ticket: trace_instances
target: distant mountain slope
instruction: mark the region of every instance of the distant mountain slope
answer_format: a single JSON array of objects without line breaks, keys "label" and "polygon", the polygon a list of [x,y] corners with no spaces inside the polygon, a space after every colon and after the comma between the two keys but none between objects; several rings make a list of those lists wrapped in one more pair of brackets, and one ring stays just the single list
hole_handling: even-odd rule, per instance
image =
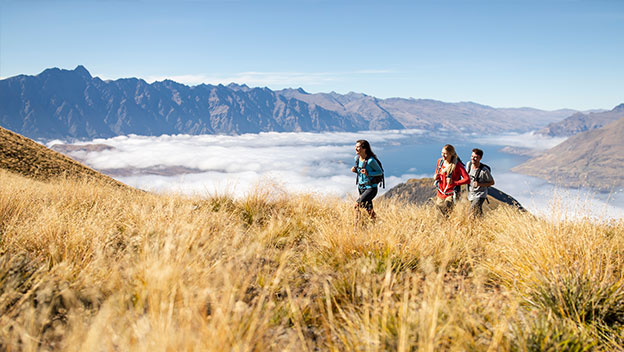
[{"label": "distant mountain slope", "polygon": [[543,111],[532,109],[498,109],[473,103],[446,103],[433,100],[391,98],[381,99],[358,93],[341,94],[333,93],[310,94],[301,89],[289,89],[274,91],[267,88],[250,88],[244,85],[200,85],[191,87],[168,80],[149,84],[141,79],[131,78],[106,81],[93,77],[82,65],[73,70],[48,69],[35,76],[22,75],[0,80],[0,125],[28,137],[42,139],[68,138],[87,139],[132,134],[148,135],[175,134],[255,133],[265,131],[349,131],[415,128],[472,132],[529,131],[572,114],[571,110]]},{"label": "distant mountain slope", "polygon": [[[411,179],[392,188],[382,196],[386,198],[399,199],[414,204],[421,205],[426,203],[432,198],[436,196],[434,182],[433,178],[423,178],[419,179]],[[525,210],[518,201],[511,196],[501,191],[494,187],[490,187],[488,193],[488,200],[485,204],[486,209],[492,209],[504,204],[510,205],[516,207],[521,210]]]},{"label": "distant mountain slope", "polygon": [[624,117],[601,128],[580,133],[567,139],[562,143],[550,149],[542,155],[532,159],[512,169],[514,171],[542,178],[557,184],[574,187],[589,187],[603,191],[624,188]]},{"label": "distant mountain slope", "polygon": [[20,135],[0,127],[0,169],[21,175],[26,177],[45,181],[60,178],[85,179],[101,182],[121,187],[129,187],[113,179],[83,165],[63,155]]},{"label": "distant mountain slope", "polygon": [[411,99],[391,98],[383,101],[380,105],[407,128],[442,129],[457,132],[498,133],[508,131],[525,132],[533,130],[570,114],[573,110],[566,109],[553,111],[546,111],[530,108],[495,108],[470,102],[448,103],[426,99]]},{"label": "distant mountain slope", "polygon": [[290,89],[278,91],[279,94],[319,105],[329,110],[363,116],[372,119],[372,125],[379,126],[374,120],[390,116],[406,128],[412,128],[430,130],[444,130],[456,132],[496,133],[508,131],[526,132],[568,116],[575,111],[568,109],[552,111],[545,111],[529,108],[495,108],[470,102],[449,103],[428,99],[415,99],[395,98],[381,99],[357,93],[351,93],[344,95],[333,93],[308,94],[299,90]]},{"label": "distant mountain slope", "polygon": [[545,128],[541,129],[536,133],[552,136],[562,137],[575,135],[575,134],[602,127],[610,123],[618,120],[624,117],[624,104],[620,104],[610,111],[590,113],[586,114],[578,112],[561,121],[548,124]]}]

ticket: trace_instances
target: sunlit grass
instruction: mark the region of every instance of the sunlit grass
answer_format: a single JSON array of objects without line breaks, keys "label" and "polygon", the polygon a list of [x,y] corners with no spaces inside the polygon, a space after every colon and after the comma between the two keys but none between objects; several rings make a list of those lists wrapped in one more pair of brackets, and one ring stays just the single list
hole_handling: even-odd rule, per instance
[{"label": "sunlit grass", "polygon": [[624,299],[622,275],[624,266],[624,221],[543,220],[504,206],[488,212],[482,220],[475,222],[466,217],[466,204],[459,204],[449,220],[442,220],[430,206],[412,206],[388,200],[376,201],[378,222],[365,221],[354,229],[352,202],[336,198],[257,191],[241,199],[224,194],[206,197],[165,195],[128,191],[118,187],[68,180],[44,184],[0,171],[0,350],[141,351],[213,350],[222,351],[293,350],[504,351],[617,350],[623,348]]}]

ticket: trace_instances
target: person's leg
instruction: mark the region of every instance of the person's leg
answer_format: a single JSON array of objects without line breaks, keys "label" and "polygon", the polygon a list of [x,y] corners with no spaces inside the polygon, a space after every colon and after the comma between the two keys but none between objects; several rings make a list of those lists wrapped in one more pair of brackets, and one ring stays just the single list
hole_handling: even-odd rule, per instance
[{"label": "person's leg", "polygon": [[444,199],[437,197],[435,199],[435,205],[438,210],[441,214],[441,215],[446,216],[445,212]]},{"label": "person's leg", "polygon": [[453,203],[452,197],[448,197],[443,199],[438,197],[436,197],[436,206],[441,213],[444,217],[448,217],[450,212],[452,211]]},{"label": "person's leg", "polygon": [[455,202],[454,198],[452,196],[445,198],[446,204],[446,209],[447,217],[452,212],[454,208]]},{"label": "person's leg", "polygon": [[376,214],[373,208],[373,200],[376,196],[378,192],[378,188],[376,187],[372,187],[366,190],[367,193],[365,197],[366,199],[365,207],[369,215],[373,221],[376,219]]},{"label": "person's leg", "polygon": [[373,208],[373,199],[377,194],[377,187],[370,187],[372,188],[367,188],[363,190],[360,195],[358,202],[362,208],[365,208],[373,220],[376,218],[376,214]]},{"label": "person's leg", "polygon": [[362,194],[364,193],[365,189],[365,188],[358,187],[358,191],[360,196],[356,201],[354,208],[354,229],[357,228],[360,218],[360,209],[362,206]]},{"label": "person's leg", "polygon": [[480,217],[483,213],[482,206],[485,200],[485,198],[476,198],[471,201],[470,212],[471,216],[474,217]]}]

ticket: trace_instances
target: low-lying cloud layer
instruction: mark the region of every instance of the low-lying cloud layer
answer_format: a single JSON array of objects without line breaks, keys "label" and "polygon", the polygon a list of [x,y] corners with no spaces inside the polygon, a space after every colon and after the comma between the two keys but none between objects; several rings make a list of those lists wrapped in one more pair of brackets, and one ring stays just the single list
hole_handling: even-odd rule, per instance
[{"label": "low-lying cloud layer", "polygon": [[482,136],[476,136],[472,139],[477,143],[503,146],[507,146],[539,150],[544,150],[549,149],[559,144],[567,139],[567,137],[553,137],[532,133],[534,132],[529,132],[525,133],[508,133],[500,135]]},{"label": "low-lying cloud layer", "polygon": [[586,218],[587,217],[595,219],[614,218],[624,216],[624,194],[620,193],[603,194],[584,189],[571,189],[553,185],[542,179],[515,173],[506,172],[495,175],[496,187],[517,199],[527,210],[536,215],[547,218],[564,217],[570,219]]},{"label": "low-lying cloud layer", "polygon": [[[313,193],[352,197],[356,197],[355,176],[350,171],[353,162],[355,140],[368,139],[377,152],[382,155],[384,146],[407,143],[412,139],[420,137],[432,137],[420,130],[397,130],[393,131],[372,131],[353,133],[340,132],[328,133],[280,133],[274,132],[233,136],[221,135],[123,136],[107,139],[96,139],[88,144],[104,144],[114,148],[76,151],[71,154],[95,169],[103,170],[128,185],[146,190],[161,192],[177,192],[202,195],[230,194],[234,196],[242,196],[263,188],[271,192]],[[550,218],[555,211],[565,212],[566,216],[577,217],[586,215],[611,217],[624,216],[624,194],[603,195],[555,187],[540,179],[495,169],[496,187],[513,196],[531,212]],[[509,135],[479,137],[477,142],[498,148],[503,145],[536,149],[546,149],[560,143],[563,139],[530,134],[507,134]],[[386,169],[386,190],[411,178],[430,177],[432,175],[417,175],[412,168],[401,175]],[[432,163],[439,156],[431,155]]]},{"label": "low-lying cloud layer", "polygon": [[[90,143],[110,145],[115,149],[99,151],[83,151],[72,154],[95,169],[111,171],[133,169],[139,172],[129,176],[115,177],[125,183],[138,188],[154,191],[167,191],[204,194],[220,194],[225,192],[238,196],[246,194],[258,187],[278,188],[291,192],[329,193],[341,196],[355,194],[354,175],[350,170],[354,154],[354,146],[357,139],[367,138],[373,145],[399,141],[423,133],[419,130],[400,130],[395,131],[352,133],[279,133],[273,132],[235,136],[219,135],[205,135],[121,136],[108,139],[96,139]],[[155,175],[151,173],[141,173],[141,170],[174,170],[180,167],[197,170],[197,172],[168,175]],[[410,174],[386,177],[387,189],[416,175]]]}]

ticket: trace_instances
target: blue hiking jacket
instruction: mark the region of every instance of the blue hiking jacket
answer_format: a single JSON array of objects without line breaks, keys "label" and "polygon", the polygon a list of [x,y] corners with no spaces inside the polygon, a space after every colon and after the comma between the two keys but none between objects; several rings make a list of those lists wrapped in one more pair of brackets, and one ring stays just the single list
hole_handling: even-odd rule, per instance
[{"label": "blue hiking jacket", "polygon": [[379,186],[376,184],[369,184],[370,177],[382,175],[382,170],[375,158],[371,157],[367,160],[366,169],[368,173],[368,176],[365,175],[358,171],[360,170],[364,162],[360,160],[357,154],[354,159],[354,166],[357,160],[358,169],[357,178],[359,187],[369,188]]}]

